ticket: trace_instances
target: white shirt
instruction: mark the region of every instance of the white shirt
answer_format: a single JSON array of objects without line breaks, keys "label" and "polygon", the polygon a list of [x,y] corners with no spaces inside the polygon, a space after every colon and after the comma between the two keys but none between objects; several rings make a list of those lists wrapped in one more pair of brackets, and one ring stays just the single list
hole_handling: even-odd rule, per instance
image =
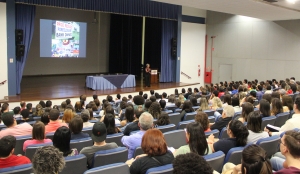
[{"label": "white shirt", "polygon": [[94,123],[92,123],[88,121],[89,122],[83,122],[83,128],[89,127],[93,127]]},{"label": "white shirt", "polygon": [[300,114],[293,114],[292,118],[287,120],[284,125],[280,128],[279,132],[272,132],[272,135],[279,135],[283,132],[290,130],[292,130],[296,128],[300,129]]},{"label": "white shirt", "polygon": [[251,143],[255,144],[258,140],[262,138],[266,138],[269,137],[268,133],[264,131],[259,133],[256,133],[250,130],[248,130],[249,134],[247,140],[247,144]]}]

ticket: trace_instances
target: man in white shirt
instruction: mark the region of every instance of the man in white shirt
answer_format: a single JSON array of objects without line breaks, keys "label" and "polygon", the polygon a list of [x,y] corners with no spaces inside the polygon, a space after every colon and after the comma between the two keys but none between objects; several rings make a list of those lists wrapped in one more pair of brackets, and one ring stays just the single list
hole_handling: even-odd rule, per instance
[{"label": "man in white shirt", "polygon": [[21,108],[17,106],[18,107],[16,107],[13,109],[14,115],[13,115],[15,119],[21,119],[22,117],[21,113],[20,115],[21,111]]}]

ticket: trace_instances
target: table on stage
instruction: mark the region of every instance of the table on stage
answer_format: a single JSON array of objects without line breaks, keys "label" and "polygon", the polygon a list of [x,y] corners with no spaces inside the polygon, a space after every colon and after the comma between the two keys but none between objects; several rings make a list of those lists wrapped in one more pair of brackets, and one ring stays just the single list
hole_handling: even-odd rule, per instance
[{"label": "table on stage", "polygon": [[87,76],[86,79],[86,86],[94,90],[116,89],[119,88],[135,87],[136,85],[135,76],[133,75],[124,74],[120,75],[111,75],[93,76]]}]

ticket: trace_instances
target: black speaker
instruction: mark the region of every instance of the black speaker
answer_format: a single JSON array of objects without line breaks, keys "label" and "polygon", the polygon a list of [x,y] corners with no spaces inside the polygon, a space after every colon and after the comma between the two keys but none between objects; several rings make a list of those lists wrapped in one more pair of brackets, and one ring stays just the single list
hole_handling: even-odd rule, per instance
[{"label": "black speaker", "polygon": [[172,44],[172,47],[177,47],[177,38],[172,38],[172,42],[171,40]]},{"label": "black speaker", "polygon": [[16,29],[15,32],[15,38],[17,43],[20,42],[24,41],[23,40],[23,30],[19,29]]},{"label": "black speaker", "polygon": [[172,57],[175,57],[176,59],[177,55],[177,47],[172,47],[171,53]]},{"label": "black speaker", "polygon": [[21,44],[17,44],[16,47],[16,56],[19,57],[24,56],[25,46]]}]

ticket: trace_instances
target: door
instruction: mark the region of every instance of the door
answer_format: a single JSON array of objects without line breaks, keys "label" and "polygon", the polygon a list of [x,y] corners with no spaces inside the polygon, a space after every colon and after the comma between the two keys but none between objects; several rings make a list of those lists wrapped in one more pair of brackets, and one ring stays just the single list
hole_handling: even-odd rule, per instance
[{"label": "door", "polygon": [[232,64],[220,64],[219,67],[219,79],[218,83],[222,81],[223,83],[224,81],[231,82],[232,80]]}]

